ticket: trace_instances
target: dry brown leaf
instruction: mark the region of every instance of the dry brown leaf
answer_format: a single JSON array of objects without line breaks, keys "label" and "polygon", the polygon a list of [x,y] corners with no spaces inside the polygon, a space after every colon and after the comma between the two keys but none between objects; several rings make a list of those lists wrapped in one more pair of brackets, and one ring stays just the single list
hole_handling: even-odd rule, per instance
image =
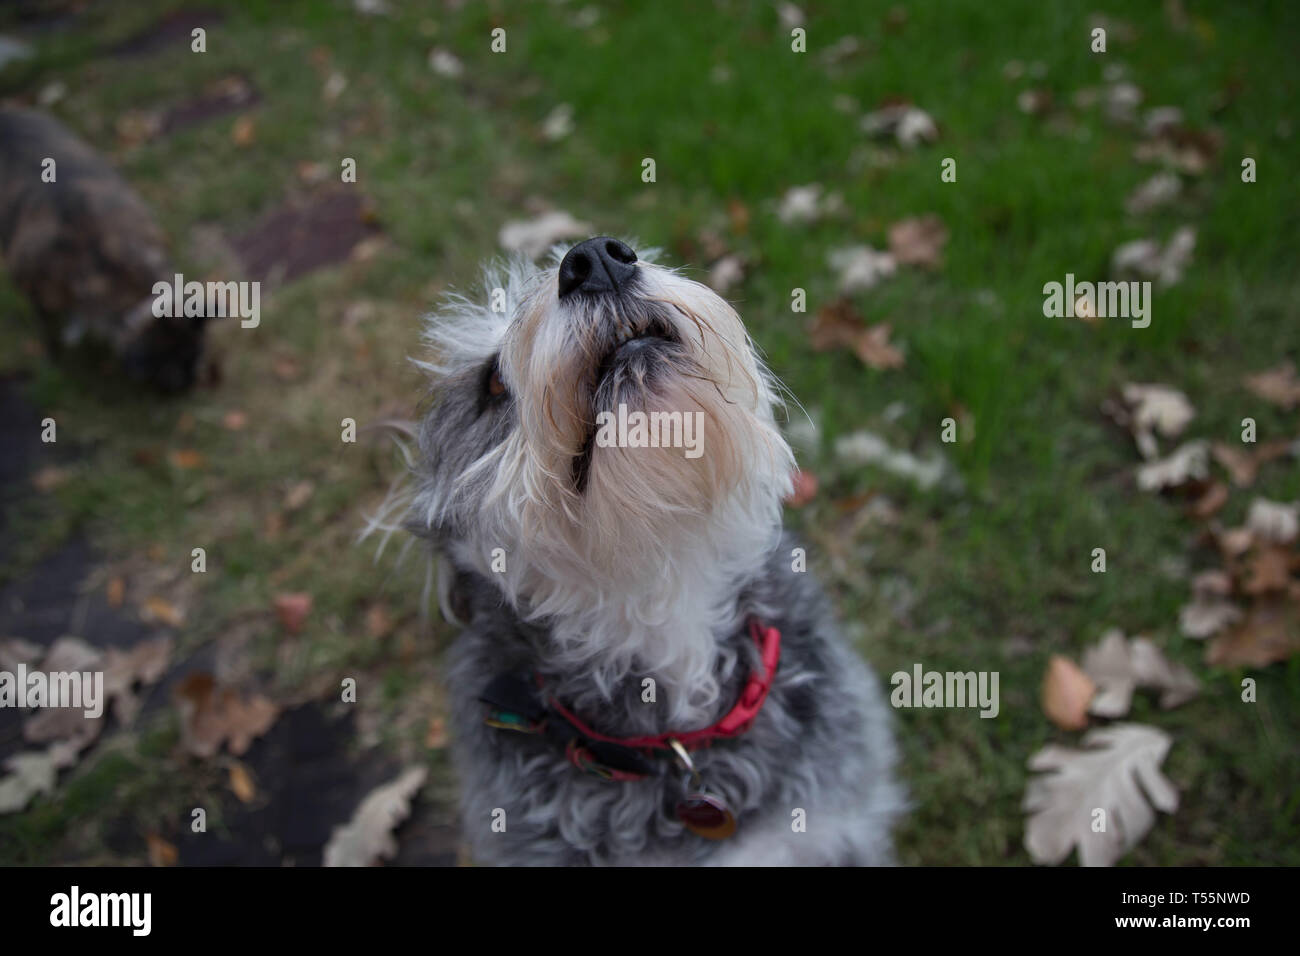
[{"label": "dry brown leaf", "polygon": [[311,609],[313,602],[313,597],[310,593],[297,592],[277,595],[274,600],[274,609],[280,625],[286,633],[293,635],[298,634]]},{"label": "dry brown leaf", "polygon": [[303,480],[292,486],[284,498],[284,508],[290,512],[296,511],[308,502],[316,490],[313,482],[309,480]]},{"label": "dry brown leaf", "polygon": [[182,611],[163,597],[155,595],[148,598],[141,609],[142,619],[150,623],[160,623],[173,628],[178,628],[182,626],[184,619]]},{"label": "dry brown leaf", "polygon": [[51,492],[66,483],[71,474],[68,469],[52,466],[47,466],[33,473],[30,478],[31,484],[39,493],[46,494]]},{"label": "dry brown leaf", "polygon": [[1105,634],[1099,644],[1088,650],[1084,656],[1083,669],[1095,681],[1099,689],[1089,708],[1091,713],[1106,718],[1122,717],[1129,712],[1133,694],[1138,687],[1152,687],[1161,691],[1160,706],[1168,710],[1189,700],[1199,691],[1199,681],[1185,668],[1170,662],[1150,639],[1138,637],[1128,641],[1118,629],[1112,629]]},{"label": "dry brown leaf", "polygon": [[1245,387],[1257,396],[1288,411],[1300,405],[1300,378],[1297,378],[1295,365],[1291,360],[1287,360],[1272,368],[1246,377],[1244,381]]},{"label": "dry brown leaf", "polygon": [[189,449],[175,450],[168,453],[168,459],[174,467],[184,470],[191,470],[200,468],[204,466],[204,458],[200,452]]},{"label": "dry brown leaf", "polygon": [[147,854],[151,865],[157,867],[169,867],[177,864],[179,856],[177,848],[171,843],[154,833],[146,834]]},{"label": "dry brown leaf", "polygon": [[888,230],[889,250],[898,264],[937,267],[942,264],[942,251],[949,238],[949,232],[938,215],[927,215],[921,217],[905,219],[893,224]]},{"label": "dry brown leaf", "polygon": [[256,787],[247,766],[240,762],[234,761],[229,768],[229,787],[234,794],[241,802],[246,804],[252,802],[256,795]]},{"label": "dry brown leaf", "polygon": [[223,415],[222,422],[223,428],[232,431],[238,431],[243,429],[247,424],[247,414],[240,410],[230,410]]},{"label": "dry brown leaf", "polygon": [[1239,487],[1247,487],[1253,484],[1257,473],[1258,463],[1255,456],[1243,450],[1216,441],[1212,447],[1213,457],[1228,473],[1234,484]]},{"label": "dry brown leaf", "polygon": [[1196,500],[1189,509],[1192,516],[1203,520],[1211,517],[1219,511],[1228,502],[1229,492],[1227,486],[1220,482],[1214,480]]},{"label": "dry brown leaf", "polygon": [[[1076,846],[1082,866],[1111,866],[1143,838],[1156,820],[1153,807],[1170,814],[1178,808],[1178,791],[1160,771],[1172,739],[1158,728],[1135,724],[1118,724],[1090,731],[1082,741],[1085,750],[1049,745],[1032,756],[1027,764],[1032,771],[1056,771],[1030,778],[1022,807],[1031,816],[1026,820],[1025,847],[1036,863],[1060,864]],[[1093,828],[1096,809],[1105,810],[1106,829],[1096,833]]]},{"label": "dry brown leaf", "polygon": [[234,144],[239,147],[246,147],[254,143],[256,130],[255,122],[251,116],[241,116],[233,123],[231,136]]},{"label": "dry brown leaf", "polygon": [[840,298],[819,309],[809,326],[810,343],[815,350],[824,351],[839,347],[851,348],[867,366],[881,370],[900,367],[905,363],[902,353],[889,342],[890,326],[887,322],[868,327],[850,301]]},{"label": "dry brown leaf", "polygon": [[1043,711],[1056,726],[1066,730],[1081,730],[1087,726],[1089,704],[1096,690],[1094,682],[1068,658],[1060,655],[1053,655],[1049,662],[1042,685],[1041,698]]},{"label": "dry brown leaf", "polygon": [[256,694],[246,700],[231,688],[218,685],[210,673],[194,672],[183,679],[173,692],[181,716],[182,742],[187,752],[200,757],[212,757],[225,744],[233,755],[242,755],[254,739],[267,731],[278,717],[278,708],[266,697]]},{"label": "dry brown leaf", "polygon": [[381,602],[372,605],[368,608],[365,618],[365,624],[367,636],[372,639],[379,639],[385,637],[392,631],[393,622],[388,612],[386,605]]},{"label": "dry brown leaf", "polygon": [[120,607],[124,603],[125,595],[125,584],[124,579],[120,576],[115,576],[107,582],[106,589],[106,602],[109,607],[114,608]]},{"label": "dry brown leaf", "polygon": [[1287,547],[1276,545],[1270,545],[1259,548],[1253,555],[1248,564],[1248,577],[1243,586],[1245,593],[1252,595],[1286,591],[1290,581],[1290,570],[1293,560],[1293,556]]},{"label": "dry brown leaf", "polygon": [[1282,661],[1300,652],[1300,602],[1280,596],[1270,596],[1257,601],[1238,625],[1216,638],[1207,648],[1206,659],[1208,663],[1220,666],[1240,666],[1263,667],[1275,662]]},{"label": "dry brown leaf", "polygon": [[448,740],[445,719],[439,716],[435,716],[430,720],[427,730],[425,742],[426,747],[437,750],[445,748]]},{"label": "dry brown leaf", "polygon": [[427,768],[417,766],[409,768],[393,781],[377,788],[364,799],[348,823],[334,829],[323,853],[323,864],[328,867],[349,866],[369,866],[396,855],[398,847],[391,831],[409,815],[413,798],[423,785],[427,775]]}]

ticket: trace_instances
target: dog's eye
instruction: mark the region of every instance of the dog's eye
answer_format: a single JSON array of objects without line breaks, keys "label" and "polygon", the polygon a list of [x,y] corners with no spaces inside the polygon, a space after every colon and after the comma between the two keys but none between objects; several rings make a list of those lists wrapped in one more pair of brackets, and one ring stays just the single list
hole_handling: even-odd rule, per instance
[{"label": "dog's eye", "polygon": [[487,396],[494,398],[501,396],[506,392],[506,388],[501,378],[499,368],[498,359],[494,359],[488,367],[485,379],[484,389]]}]

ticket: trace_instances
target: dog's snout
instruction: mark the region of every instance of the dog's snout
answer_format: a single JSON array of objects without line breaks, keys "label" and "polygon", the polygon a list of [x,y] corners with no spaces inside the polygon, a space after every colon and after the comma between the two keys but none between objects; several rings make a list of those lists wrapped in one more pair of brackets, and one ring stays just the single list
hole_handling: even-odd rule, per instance
[{"label": "dog's snout", "polygon": [[627,245],[613,238],[601,236],[586,240],[571,248],[561,262],[558,274],[558,296],[563,298],[575,292],[598,294],[618,292],[636,275],[636,253]]}]

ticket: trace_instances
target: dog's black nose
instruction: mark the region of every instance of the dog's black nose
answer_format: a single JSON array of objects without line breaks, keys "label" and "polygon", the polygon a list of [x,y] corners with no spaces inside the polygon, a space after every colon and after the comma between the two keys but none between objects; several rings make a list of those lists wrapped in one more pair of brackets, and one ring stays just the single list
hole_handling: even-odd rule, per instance
[{"label": "dog's black nose", "polygon": [[602,236],[583,241],[570,249],[561,262],[558,274],[558,294],[561,299],[575,291],[596,294],[617,292],[635,276],[637,256],[629,246],[613,238]]}]

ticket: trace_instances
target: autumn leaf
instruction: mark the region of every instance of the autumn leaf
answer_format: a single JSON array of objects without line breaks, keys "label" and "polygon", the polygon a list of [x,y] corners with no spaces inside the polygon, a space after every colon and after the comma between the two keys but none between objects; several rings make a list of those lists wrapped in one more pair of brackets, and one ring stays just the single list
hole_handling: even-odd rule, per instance
[{"label": "autumn leaf", "polygon": [[198,757],[212,757],[225,745],[233,755],[242,755],[255,739],[267,731],[278,716],[278,708],[266,697],[256,694],[246,699],[231,688],[217,684],[212,675],[204,672],[192,672],[179,683],[173,693],[181,717],[182,743],[186,751]]},{"label": "autumn leaf", "polygon": [[106,588],[106,602],[109,607],[115,608],[119,607],[124,603],[125,595],[125,584],[124,579],[120,576],[115,576],[108,581]]},{"label": "autumn leaf", "polygon": [[328,867],[351,866],[370,866],[396,855],[398,848],[391,831],[409,815],[413,798],[423,785],[427,775],[427,769],[423,767],[410,767],[394,780],[373,790],[360,804],[348,824],[335,828],[323,852],[323,864]]},{"label": "autumn leaf", "polygon": [[1268,596],[1256,602],[1238,625],[1216,637],[1207,649],[1206,660],[1213,665],[1228,667],[1238,666],[1261,667],[1284,660],[1300,652],[1300,602],[1281,596]]},{"label": "autumn leaf", "polygon": [[253,781],[252,776],[246,765],[238,761],[233,761],[229,768],[229,787],[236,797],[243,803],[249,803],[256,797],[256,787]]},{"label": "autumn leaf", "polygon": [[151,865],[157,867],[168,867],[173,866],[178,862],[179,854],[175,846],[154,833],[148,833],[146,837],[147,854]]},{"label": "autumn leaf", "polygon": [[1088,706],[1096,690],[1094,682],[1068,658],[1061,655],[1052,655],[1042,684],[1041,697],[1043,711],[1056,726],[1066,730],[1081,730],[1088,725]]},{"label": "autumn leaf", "polygon": [[182,626],[184,619],[182,611],[163,597],[155,595],[148,598],[141,609],[142,619],[150,623],[160,623],[173,628],[178,628]]},{"label": "autumn leaf", "polygon": [[191,470],[203,467],[204,463],[204,458],[201,453],[190,449],[174,450],[168,453],[168,459],[174,467],[184,470]]},{"label": "autumn leaf", "polygon": [[1161,691],[1160,706],[1166,710],[1180,705],[1195,696],[1199,689],[1199,681],[1184,667],[1171,663],[1151,640],[1139,637],[1128,641],[1118,629],[1112,629],[1105,634],[1099,643],[1084,654],[1083,669],[1099,688],[1090,706],[1090,713],[1101,717],[1112,718],[1125,716],[1129,711],[1133,694],[1138,687],[1152,687]]},{"label": "autumn leaf", "polygon": [[[1158,728],[1135,724],[1117,724],[1090,731],[1083,739],[1083,750],[1050,745],[1032,755],[1027,766],[1033,771],[1048,771],[1030,779],[1022,807],[1030,815],[1026,822],[1025,848],[1036,863],[1060,864],[1077,846],[1081,866],[1112,866],[1148,833],[1156,819],[1152,807],[1171,814],[1178,808],[1178,791],[1160,771],[1172,739]],[[1095,829],[1099,810],[1104,812],[1104,829]]]},{"label": "autumn leaf", "polygon": [[1300,381],[1297,377],[1295,365],[1291,360],[1287,360],[1272,368],[1246,377],[1244,381],[1245,387],[1257,396],[1288,411],[1300,405]]},{"label": "autumn leaf", "polygon": [[881,370],[900,367],[904,364],[904,355],[889,342],[890,326],[887,322],[867,327],[849,299],[839,299],[824,306],[815,314],[809,328],[810,343],[815,350],[824,351],[839,347],[849,347],[868,366]]},{"label": "autumn leaf", "polygon": [[286,633],[293,635],[298,634],[312,607],[313,601],[312,594],[300,592],[281,594],[276,596],[274,600],[274,609],[280,625]]},{"label": "autumn leaf", "polygon": [[33,488],[40,493],[48,494],[66,483],[71,474],[67,469],[54,466],[48,466],[38,470],[31,475],[30,480]]},{"label": "autumn leaf", "polygon": [[942,220],[935,214],[901,220],[890,227],[888,234],[890,252],[898,264],[937,268],[942,262],[942,251],[949,238],[949,233]]},{"label": "autumn leaf", "polygon": [[222,427],[230,431],[239,431],[246,427],[247,423],[247,414],[240,410],[230,410],[225,413],[222,418]]}]

